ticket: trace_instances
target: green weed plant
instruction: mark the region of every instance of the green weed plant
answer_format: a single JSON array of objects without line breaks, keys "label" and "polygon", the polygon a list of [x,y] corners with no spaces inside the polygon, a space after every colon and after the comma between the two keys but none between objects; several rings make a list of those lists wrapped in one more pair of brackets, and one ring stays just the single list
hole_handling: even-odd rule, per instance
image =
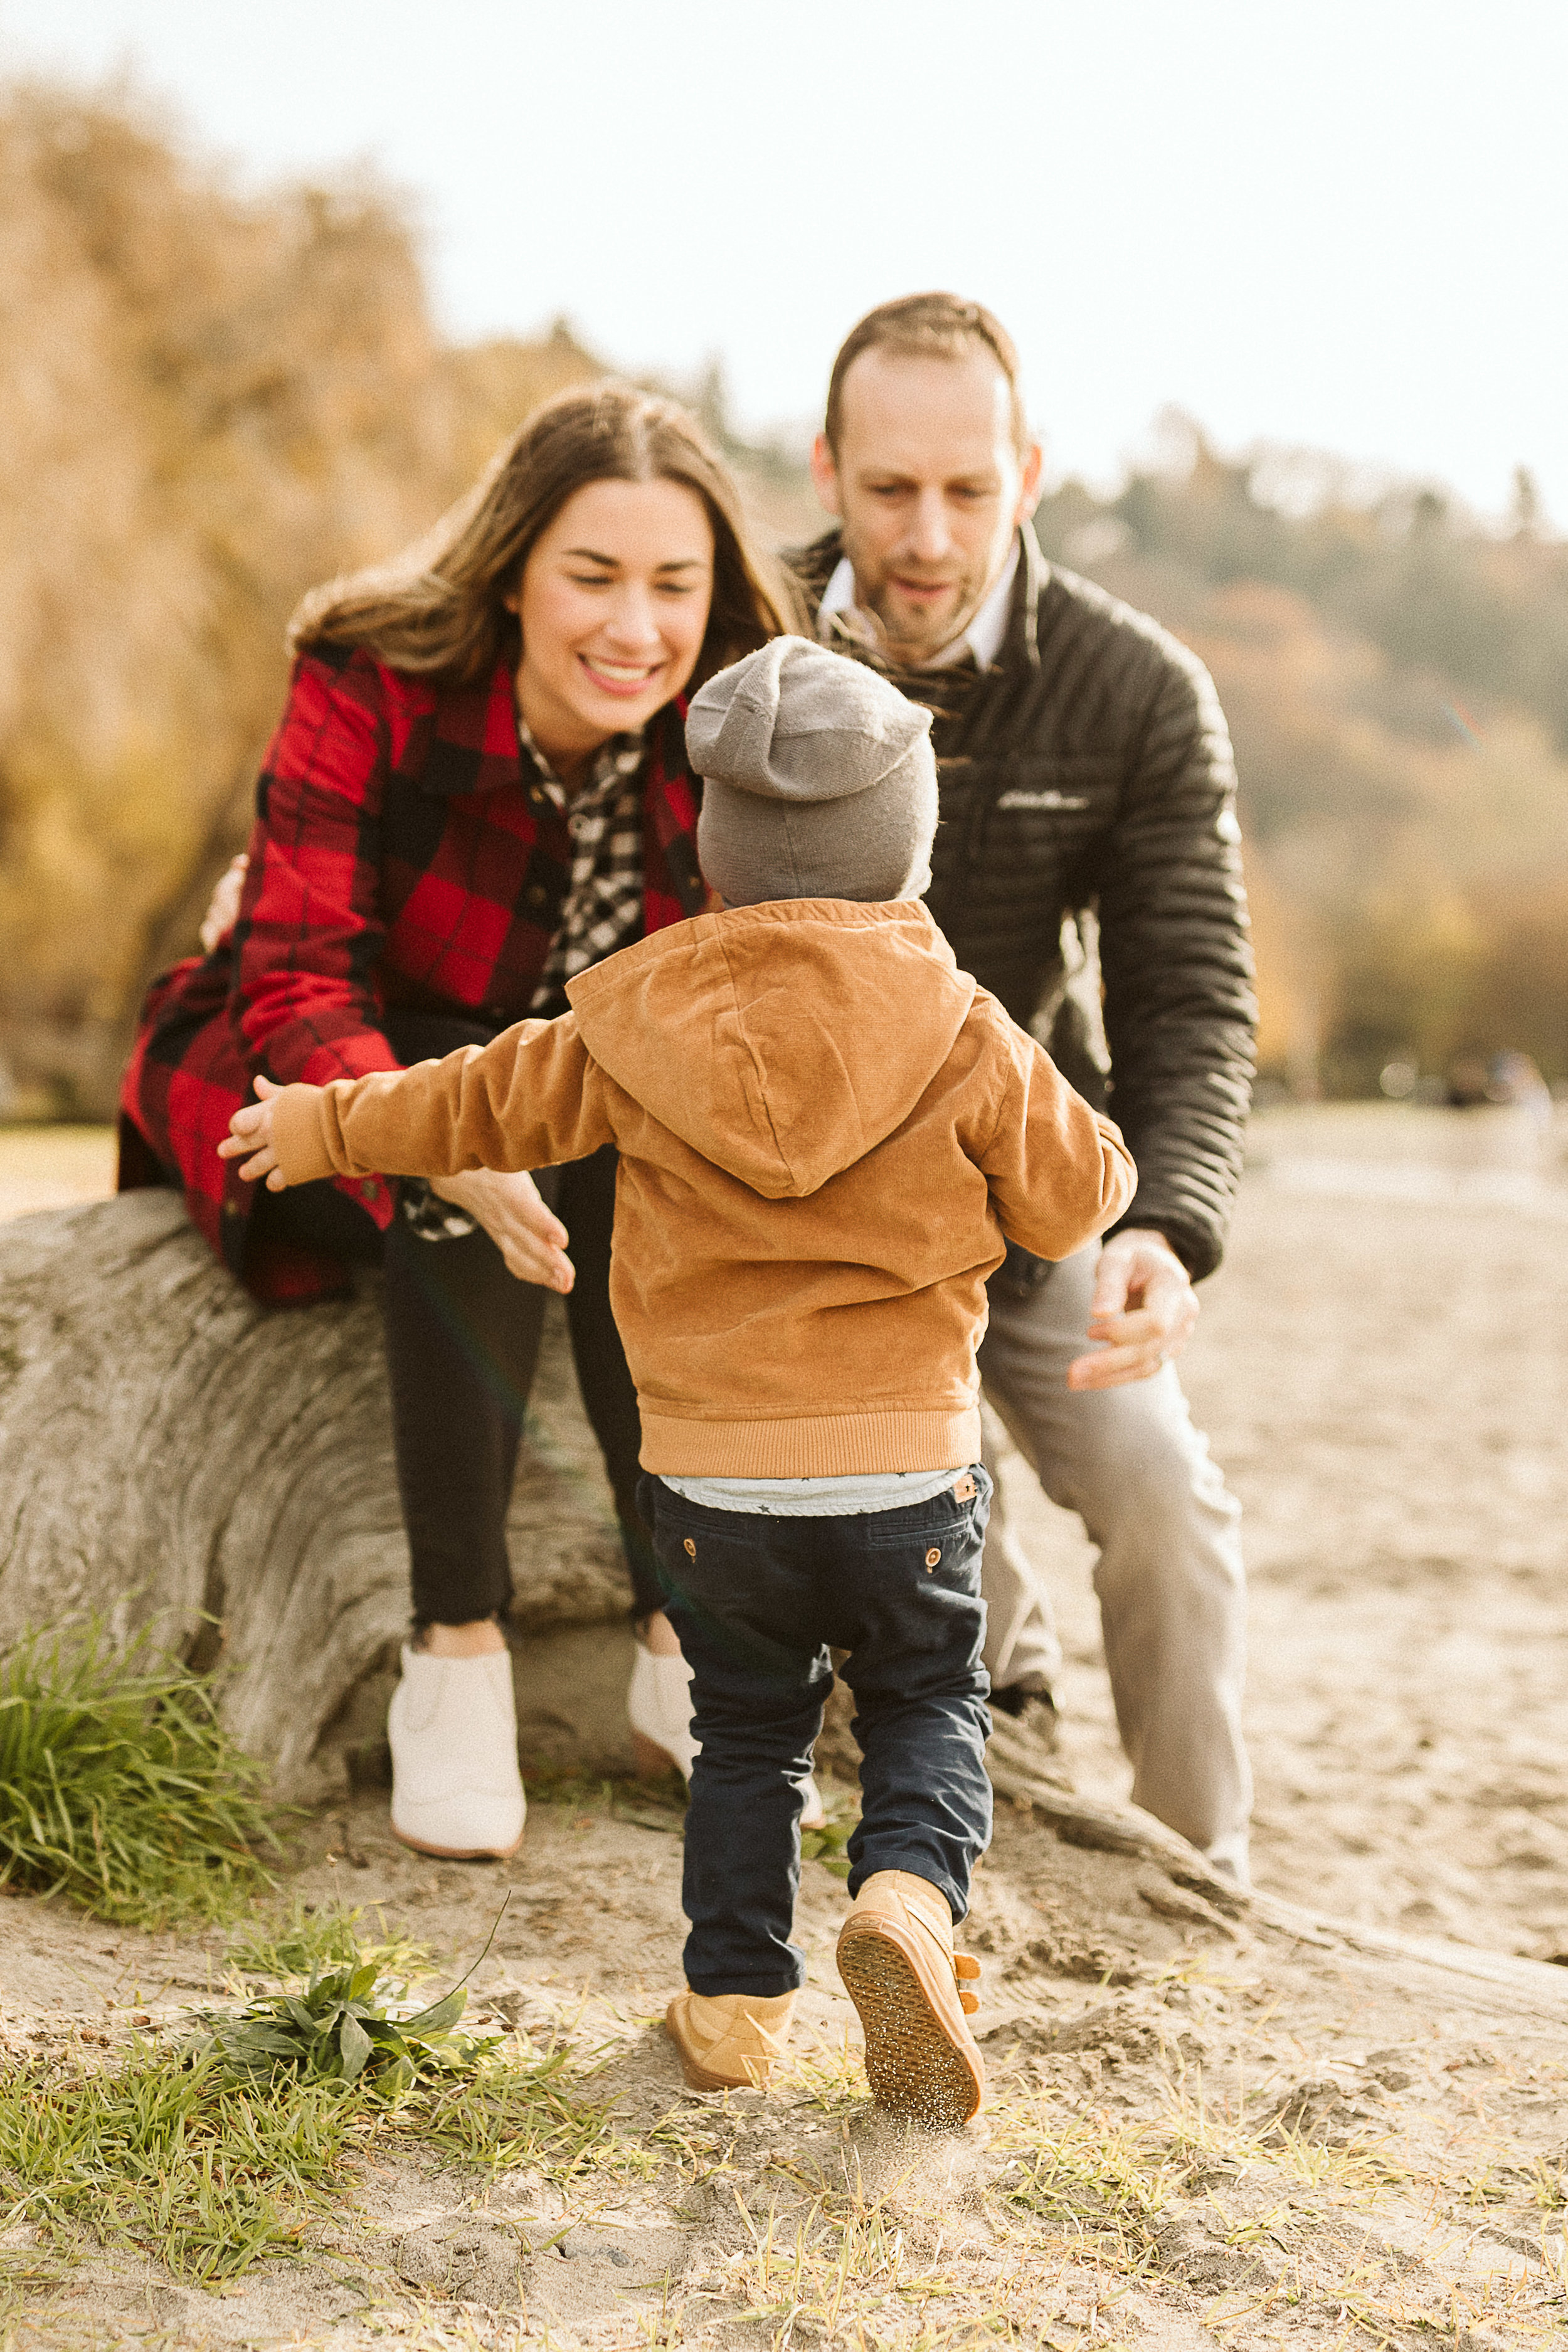
[{"label": "green weed plant", "polygon": [[96,1622],[75,1633],[27,1636],[0,1664],[0,1882],[47,1895],[65,1893],[105,1918],[132,1926],[160,1926],[174,1916],[224,1919],[269,1878],[259,1855],[277,1846],[262,1796],[263,1769],[237,1748],[218,1721],[209,1683],[153,1651],[147,1631],[121,1650]]},{"label": "green weed plant", "polygon": [[[503,2038],[461,2034],[467,1978],[435,2002],[409,2001],[404,1979],[384,1974],[383,1954],[405,1948],[359,1946],[353,1914],[318,1916],[309,1923],[312,1941],[346,1955],[335,1968],[315,1969],[302,1990],[260,1996],[228,2015],[206,2015],[203,2032],[176,2051],[138,2037],[111,2066],[97,2066],[79,2046],[0,2077],[0,2232],[30,2221],[67,2255],[90,2240],[155,2257],[190,2284],[216,2286],[270,2258],[299,2253],[310,2226],[352,2183],[352,2165],[375,2143],[407,2143],[447,2161],[492,2171],[527,2163],[562,2184],[585,2175],[632,2180],[653,2173],[658,2158],[618,2140],[607,2106],[583,2097],[584,2062],[564,2045],[521,2057],[503,2053]],[[266,1949],[276,1958],[289,1927]]]},{"label": "green weed plant", "polygon": [[833,1797],[826,1807],[827,1817],[823,1827],[802,1830],[800,1843],[803,1860],[818,1860],[829,1873],[847,1881],[851,1866],[845,1849],[860,1818],[859,1807],[851,1797]]},{"label": "green weed plant", "polygon": [[454,2032],[468,1999],[461,1986],[428,2006],[400,2001],[382,1973],[381,1960],[374,1956],[312,1979],[302,1993],[284,1992],[255,2000],[233,2017],[213,2020],[207,2032],[190,2045],[188,2054],[200,2064],[216,2061],[231,2078],[269,2080],[280,2073],[311,2084],[363,2084],[376,2098],[390,2099],[419,2084],[432,2084],[447,2075],[471,2073],[479,2060],[499,2045],[500,2036],[480,2039]]}]

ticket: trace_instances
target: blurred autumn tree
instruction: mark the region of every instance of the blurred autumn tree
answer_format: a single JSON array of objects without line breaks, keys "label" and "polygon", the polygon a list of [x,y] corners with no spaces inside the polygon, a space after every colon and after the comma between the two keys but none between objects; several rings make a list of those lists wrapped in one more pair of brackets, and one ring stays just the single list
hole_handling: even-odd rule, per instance
[{"label": "blurred autumn tree", "polygon": [[367,181],[244,199],[136,109],[24,86],[0,100],[0,1045],[15,1078],[67,1108],[107,1108],[146,978],[189,945],[212,878],[247,831],[253,779],[286,682],[283,625],[304,587],[343,568],[384,557],[433,521],[539,397],[597,369],[562,330],[544,343],[444,352],[434,335],[408,225],[389,193]]},{"label": "blurred autumn tree", "polygon": [[1118,498],[1100,501],[1072,481],[1044,501],[1035,526],[1047,552],[1161,617],[1211,666],[1236,738],[1260,974],[1262,1067],[1309,1092],[1366,1093],[1394,1058],[1440,1074],[1458,1056],[1518,1047],[1533,1055],[1550,1078],[1568,1078],[1568,549],[1542,533],[1533,484],[1521,468],[1511,532],[1483,530],[1430,489],[1368,486],[1326,458],[1268,450],[1228,463],[1185,420],[1168,464],[1133,476]]}]

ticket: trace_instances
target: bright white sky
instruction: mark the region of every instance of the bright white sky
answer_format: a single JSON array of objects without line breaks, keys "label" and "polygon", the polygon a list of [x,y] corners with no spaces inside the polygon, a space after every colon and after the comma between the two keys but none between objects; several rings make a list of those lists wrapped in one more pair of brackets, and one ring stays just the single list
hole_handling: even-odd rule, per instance
[{"label": "bright white sky", "polygon": [[1052,469],[1111,478],[1167,402],[1187,408],[1229,449],[1265,436],[1443,478],[1487,512],[1505,508],[1514,463],[1531,465],[1557,524],[1568,525],[1568,16],[1563,0],[0,0],[0,74],[39,68],[94,80],[129,65],[140,87],[174,101],[195,142],[230,155],[248,183],[368,161],[415,195],[439,318],[456,337],[529,331],[564,312],[589,343],[619,363],[687,375],[720,353],[743,426],[811,418],[837,342],[861,310],[893,294],[943,284],[989,301],[1021,344]]}]

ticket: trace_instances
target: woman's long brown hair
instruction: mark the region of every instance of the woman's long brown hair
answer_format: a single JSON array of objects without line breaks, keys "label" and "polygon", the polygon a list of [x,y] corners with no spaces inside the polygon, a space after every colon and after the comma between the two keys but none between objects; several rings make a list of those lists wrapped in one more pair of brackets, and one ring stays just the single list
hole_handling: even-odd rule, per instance
[{"label": "woman's long brown hair", "polygon": [[515,590],[535,541],[575,490],[597,480],[677,481],[702,499],[714,535],[714,580],[710,619],[691,686],[801,622],[781,569],[751,544],[735,484],[690,417],[678,404],[618,382],[567,390],[535,410],[477,484],[423,540],[390,563],[327,583],[306,594],[290,625],[289,644],[296,652],[326,646],[363,647],[390,667],[452,685],[470,685],[487,677],[502,656],[514,666],[519,653],[518,622],[501,600]]}]

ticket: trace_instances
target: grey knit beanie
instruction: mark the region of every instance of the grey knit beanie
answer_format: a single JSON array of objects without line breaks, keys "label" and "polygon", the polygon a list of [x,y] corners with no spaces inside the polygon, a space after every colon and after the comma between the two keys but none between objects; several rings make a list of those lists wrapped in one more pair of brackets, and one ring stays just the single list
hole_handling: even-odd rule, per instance
[{"label": "grey knit beanie", "polygon": [[937,819],[937,770],[929,740],[931,715],[871,669],[802,638],[782,635],[717,675],[694,697],[687,719],[687,742],[693,767],[706,781],[696,845],[703,876],[731,907],[799,898],[832,898],[876,903],[918,897],[930,882],[929,856]]}]

